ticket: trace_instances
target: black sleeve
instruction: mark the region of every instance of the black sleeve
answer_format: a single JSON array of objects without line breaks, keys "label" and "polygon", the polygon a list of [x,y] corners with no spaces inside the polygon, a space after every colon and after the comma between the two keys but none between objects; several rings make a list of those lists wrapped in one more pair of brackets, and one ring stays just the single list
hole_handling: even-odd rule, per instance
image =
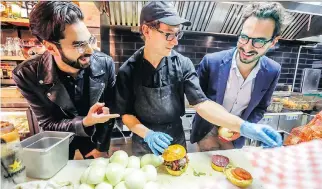
[{"label": "black sleeve", "polygon": [[[58,106],[56,110],[55,107],[50,107],[46,106],[41,97],[37,95],[37,83],[27,76],[34,75],[34,72],[30,71],[26,68],[22,68],[18,70],[13,70],[13,78],[18,88],[24,97],[28,102],[33,112],[36,116],[40,127],[41,127],[45,130],[54,131],[59,131],[72,132],[79,136],[88,136],[84,129],[82,121],[84,116],[78,116],[72,119],[68,119],[62,118],[56,115],[55,116],[55,111],[61,111]],[[25,69],[24,72],[22,69]]]},{"label": "black sleeve", "polygon": [[117,75],[115,91],[115,99],[117,114],[118,112],[121,116],[125,114],[133,114],[134,112],[134,93],[132,77],[132,70],[133,70],[129,65],[125,63],[120,69]]},{"label": "black sleeve", "polygon": [[[116,78],[115,77],[115,65],[112,59],[111,58],[107,58],[107,68],[106,72],[107,76],[107,83],[105,83],[105,87],[103,95],[104,101],[106,106],[110,109],[110,113],[114,113],[115,109],[115,101],[114,90]],[[95,137],[96,149],[102,152],[108,152],[110,145],[111,137],[113,128],[114,128],[115,119],[111,119],[105,123],[96,124],[95,126],[96,130],[94,137]]]},{"label": "black sleeve", "polygon": [[198,77],[193,64],[191,60],[188,58],[184,57],[185,59],[182,63],[182,67],[184,82],[184,93],[185,93],[190,105],[196,105],[207,100],[207,98],[200,86]]}]

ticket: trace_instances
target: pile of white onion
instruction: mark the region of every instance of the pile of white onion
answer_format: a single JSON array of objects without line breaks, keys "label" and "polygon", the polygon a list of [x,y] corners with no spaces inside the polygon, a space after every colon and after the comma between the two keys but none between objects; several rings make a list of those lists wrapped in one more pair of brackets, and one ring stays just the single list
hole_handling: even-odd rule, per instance
[{"label": "pile of white onion", "polygon": [[156,156],[152,154],[148,154],[144,155],[141,159],[139,157],[133,156],[128,157],[128,154],[124,151],[120,150],[115,152],[110,158],[111,159],[100,158],[93,160],[89,167],[85,171],[82,175],[80,180],[81,182],[79,189],[157,189],[158,187],[156,183],[157,176],[157,172],[156,167],[160,166],[163,162],[163,158],[160,156]]}]

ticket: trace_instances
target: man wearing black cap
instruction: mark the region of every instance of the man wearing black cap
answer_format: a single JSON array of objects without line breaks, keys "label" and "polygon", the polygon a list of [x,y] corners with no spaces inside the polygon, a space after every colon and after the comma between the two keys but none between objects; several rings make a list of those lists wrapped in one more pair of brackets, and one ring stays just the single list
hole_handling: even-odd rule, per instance
[{"label": "man wearing black cap", "polygon": [[200,116],[211,123],[229,128],[233,131],[240,132],[243,136],[262,141],[270,146],[280,146],[282,142],[281,136],[269,126],[253,124],[242,120],[238,117],[228,113],[223,107],[207,98],[201,89],[198,78],[192,62],[189,58],[185,57],[173,50],[173,47],[177,45],[183,34],[180,30],[180,25],[190,26],[191,22],[179,17],[177,12],[171,3],[163,2],[158,2],[154,1],[146,4],[142,9],[140,19],[140,31],[145,42],[145,46],[140,49],[125,62],[120,69],[117,76],[116,89],[116,102],[117,110],[122,116],[123,123],[134,133],[132,149],[135,155],[140,155],[152,152],[155,154],[161,153],[171,144],[180,144],[186,147],[185,138],[182,123],[180,116],[184,115],[185,111],[184,100],[184,94],[186,95],[189,102],[194,108]]}]

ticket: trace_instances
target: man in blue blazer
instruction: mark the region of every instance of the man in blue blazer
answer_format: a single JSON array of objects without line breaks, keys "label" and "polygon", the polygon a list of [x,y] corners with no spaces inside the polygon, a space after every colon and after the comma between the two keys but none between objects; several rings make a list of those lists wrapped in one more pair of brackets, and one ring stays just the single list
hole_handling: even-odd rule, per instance
[{"label": "man in blue blazer", "polygon": [[[253,123],[257,123],[262,119],[267,108],[270,104],[271,98],[277,84],[280,73],[281,67],[278,63],[265,56],[266,52],[277,43],[284,25],[286,14],[283,7],[278,3],[258,3],[246,6],[243,18],[244,21],[241,33],[238,37],[238,42],[236,48],[206,55],[201,62],[198,69],[198,73],[201,87],[208,98],[224,106],[227,111],[242,118],[243,119]],[[200,151],[204,151],[224,149],[241,148],[245,142],[245,137],[240,137],[232,142],[224,142],[218,138],[218,127],[214,127],[213,125],[196,114],[193,123],[191,138],[191,144],[197,142],[199,147]]]}]

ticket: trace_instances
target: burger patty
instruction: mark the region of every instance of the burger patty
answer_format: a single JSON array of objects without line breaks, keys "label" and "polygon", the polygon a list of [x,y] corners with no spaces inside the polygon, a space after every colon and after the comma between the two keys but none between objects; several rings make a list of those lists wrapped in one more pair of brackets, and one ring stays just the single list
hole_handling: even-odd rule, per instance
[{"label": "burger patty", "polygon": [[177,171],[182,170],[189,161],[188,157],[187,156],[186,154],[182,159],[177,160],[173,161],[164,161],[164,165],[170,169],[174,171]]},{"label": "burger patty", "polygon": [[217,166],[222,167],[226,167],[229,163],[229,161],[230,163],[229,158],[226,157],[221,155],[213,155],[212,158],[212,163]]}]

